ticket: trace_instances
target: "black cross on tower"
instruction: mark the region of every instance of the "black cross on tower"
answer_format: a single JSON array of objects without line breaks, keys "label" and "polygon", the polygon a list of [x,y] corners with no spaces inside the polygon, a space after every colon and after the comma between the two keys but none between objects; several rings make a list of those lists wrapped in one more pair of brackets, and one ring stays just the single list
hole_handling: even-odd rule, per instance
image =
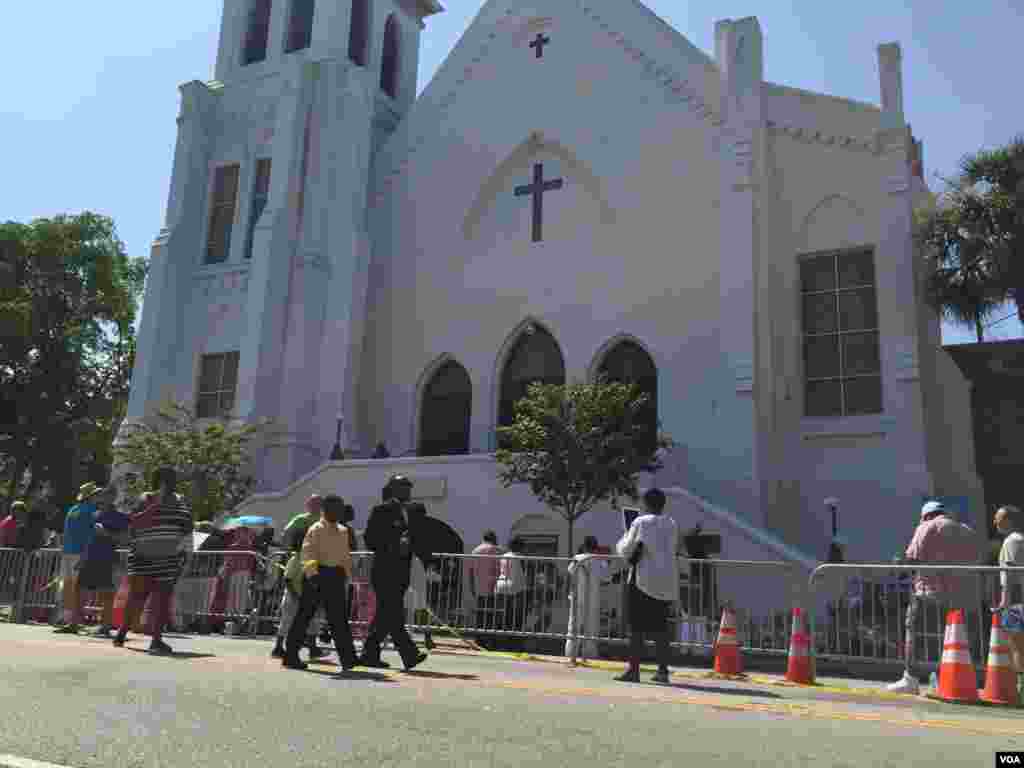
[{"label": "black cross on tower", "polygon": [[535,49],[536,53],[535,58],[539,59],[543,57],[543,47],[550,43],[550,38],[546,37],[542,33],[538,33],[534,41],[529,44],[529,47]]},{"label": "black cross on tower", "polygon": [[559,179],[544,181],[543,176],[543,163],[534,164],[533,184],[521,186],[515,188],[515,196],[522,196],[531,195],[533,206],[532,231],[532,242],[542,242],[543,200],[543,192],[561,189],[563,185],[563,179]]}]

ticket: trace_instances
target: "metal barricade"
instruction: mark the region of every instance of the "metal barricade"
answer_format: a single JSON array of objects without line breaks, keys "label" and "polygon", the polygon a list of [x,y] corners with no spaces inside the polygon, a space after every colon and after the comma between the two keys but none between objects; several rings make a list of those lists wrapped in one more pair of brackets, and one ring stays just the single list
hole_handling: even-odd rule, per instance
[{"label": "metal barricade", "polygon": [[947,611],[958,608],[964,611],[972,658],[978,665],[987,657],[992,610],[999,598],[999,572],[1024,572],[1024,568],[971,565],[938,565],[914,563],[844,564],[821,564],[811,575],[809,582],[819,614],[816,636],[816,654],[822,658],[846,661],[872,661],[897,665],[905,663],[907,612],[914,599],[914,573],[945,579],[937,598],[917,600],[913,658],[922,669],[931,671],[937,668],[941,659]]},{"label": "metal barricade", "polygon": [[[673,647],[688,653],[711,655],[718,634],[723,609],[729,607],[734,611],[737,623],[737,639],[744,650],[783,655],[787,653],[792,625],[792,607],[808,608],[807,569],[800,565],[786,562],[679,558],[680,587],[678,599],[670,609],[669,629]],[[580,560],[574,574],[579,579],[574,586],[574,632],[566,650],[568,656],[593,657],[613,652],[614,647],[628,643],[630,634],[628,616],[629,565],[621,558],[612,556],[589,556]],[[592,605],[595,592],[600,596],[600,613],[595,615]]]},{"label": "metal barricade", "polygon": [[[422,631],[445,631],[469,638],[487,648],[502,650],[522,650],[542,646],[569,656],[593,657],[614,653],[616,648],[629,642],[628,620],[625,615],[628,566],[620,557],[596,555],[579,558],[440,554],[438,571],[421,592],[414,583],[406,609],[411,627]],[[785,655],[788,650],[793,606],[810,607],[806,567],[782,562],[716,560],[680,558],[680,597],[672,609],[670,628],[674,647],[709,654],[716,639],[723,606],[730,605],[736,613],[739,639],[746,649]],[[512,580],[499,578],[499,573],[511,573]]]},{"label": "metal barricade", "polygon": [[20,549],[8,548],[0,548],[0,619],[11,621],[15,620],[16,611],[23,589],[23,578],[26,574],[25,567],[29,554]]}]

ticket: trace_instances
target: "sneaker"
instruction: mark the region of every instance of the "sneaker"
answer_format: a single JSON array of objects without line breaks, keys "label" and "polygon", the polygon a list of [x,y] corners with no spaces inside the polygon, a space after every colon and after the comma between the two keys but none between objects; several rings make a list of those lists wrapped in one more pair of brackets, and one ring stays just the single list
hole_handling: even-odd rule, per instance
[{"label": "sneaker", "polygon": [[651,678],[651,682],[659,684],[666,685],[670,684],[670,678],[668,670],[660,670]]},{"label": "sneaker", "polygon": [[908,673],[904,671],[904,674],[900,681],[887,686],[886,690],[890,692],[897,693],[915,695],[919,694],[920,687],[919,681]]},{"label": "sneaker", "polygon": [[149,653],[156,655],[169,655],[173,654],[173,649],[167,644],[161,640],[154,640],[151,644],[148,650]]},{"label": "sneaker", "polygon": [[286,656],[282,662],[282,667],[295,670],[307,670],[307,665],[298,658],[289,658]]},{"label": "sneaker", "polygon": [[614,680],[620,682],[639,683],[640,681],[638,671],[628,670],[620,675],[615,677]]},{"label": "sneaker", "polygon": [[63,626],[58,628],[53,631],[54,634],[78,634],[79,630],[79,626],[76,624],[67,624]]},{"label": "sneaker", "polygon": [[428,654],[422,652],[419,652],[414,660],[411,664],[405,665],[404,670],[407,672],[412,670],[423,662],[428,659]]},{"label": "sneaker", "polygon": [[286,654],[285,648],[281,645],[276,645],[273,649],[271,653],[271,658],[280,659],[284,658]]},{"label": "sneaker", "polygon": [[103,638],[109,638],[112,629],[113,628],[107,625],[101,625],[93,634],[94,637]]}]

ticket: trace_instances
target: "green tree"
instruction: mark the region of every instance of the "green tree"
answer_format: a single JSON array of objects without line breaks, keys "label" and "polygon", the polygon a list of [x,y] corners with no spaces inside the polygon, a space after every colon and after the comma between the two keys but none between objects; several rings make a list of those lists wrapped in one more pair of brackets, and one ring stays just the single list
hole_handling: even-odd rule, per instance
[{"label": "green tree", "polygon": [[232,424],[228,418],[199,420],[185,404],[173,403],[160,408],[156,424],[133,424],[125,428],[125,433],[114,450],[116,463],[133,465],[142,472],[130,490],[136,495],[151,489],[146,487],[156,469],[162,466],[172,466],[177,470],[180,480],[179,491],[185,496],[197,520],[209,520],[222,511],[232,509],[250,494],[254,480],[246,471],[246,449],[253,440],[266,432],[269,422],[253,424]]},{"label": "green tree", "polygon": [[653,472],[662,467],[658,451],[672,448],[672,441],[660,433],[652,442],[640,415],[648,397],[637,387],[600,378],[594,382],[559,385],[536,383],[530,384],[526,396],[515,403],[513,425],[498,428],[502,447],[495,455],[502,467],[499,476],[504,486],[527,483],[536,498],[561,515],[568,525],[568,551],[573,552],[575,522],[598,503],[610,500],[614,509],[623,496],[635,501],[638,497],[637,484],[639,472]]},{"label": "green tree", "polygon": [[[148,266],[146,260],[128,257],[111,218],[89,212],[39,219],[27,224],[12,222],[0,224],[0,261],[4,266],[0,285],[0,443],[9,494],[32,494],[44,485],[50,487],[51,497],[62,506],[70,501],[84,462],[92,473],[103,472],[111,459],[109,445],[126,406],[135,346],[133,325]],[[28,488],[19,487],[28,470]]]},{"label": "green tree", "polygon": [[963,157],[957,179],[946,180],[947,190],[936,202],[917,213],[916,237],[928,263],[925,291],[926,300],[948,320],[973,328],[980,342],[984,336],[984,321],[1000,306],[1010,301],[1015,304],[1019,318],[1024,322],[1024,137],[1017,137],[1004,147]]}]

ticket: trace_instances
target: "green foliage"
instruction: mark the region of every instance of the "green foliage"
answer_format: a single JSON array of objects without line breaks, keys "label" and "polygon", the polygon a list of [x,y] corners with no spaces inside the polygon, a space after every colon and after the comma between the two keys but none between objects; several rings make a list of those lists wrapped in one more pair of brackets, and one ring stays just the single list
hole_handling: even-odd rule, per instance
[{"label": "green foliage", "polygon": [[639,472],[651,472],[661,468],[658,452],[672,447],[672,440],[660,434],[652,441],[639,417],[648,397],[637,387],[600,378],[594,382],[553,385],[534,383],[530,385],[526,396],[515,403],[513,425],[498,428],[502,446],[495,456],[503,467],[499,476],[504,485],[527,484],[537,499],[561,515],[569,524],[569,547],[572,552],[574,522],[597,504],[608,500],[616,508],[621,497],[638,499],[637,483]]},{"label": "green foliage", "polygon": [[155,425],[133,425],[126,427],[124,435],[115,449],[115,462],[132,465],[142,472],[130,489],[135,495],[144,492],[156,469],[162,466],[173,466],[179,474],[179,492],[185,496],[197,520],[209,520],[222,511],[232,509],[249,495],[254,481],[245,471],[247,445],[266,429],[268,423],[237,425],[226,419],[198,419],[184,404],[174,403],[163,407],[158,414],[159,422]]},{"label": "green foliage", "polygon": [[27,224],[12,222],[0,224],[0,262],[4,266],[0,290],[0,454],[11,494],[20,492],[19,483],[27,468],[32,478],[26,493],[47,485],[55,502],[67,504],[83,474],[102,475],[111,458],[110,443],[126,407],[135,349],[133,325],[148,266],[144,259],[129,258],[110,218],[87,212],[78,215],[39,219]]},{"label": "green foliage", "polygon": [[1014,302],[1020,317],[1024,322],[1024,137],[1018,137],[1005,147],[990,151],[982,151],[962,159],[959,178],[947,182],[947,191],[934,206],[917,213],[916,237],[928,261],[925,293],[928,303],[953,322],[974,328],[979,341],[983,340],[983,323],[999,306],[1008,301]]}]

